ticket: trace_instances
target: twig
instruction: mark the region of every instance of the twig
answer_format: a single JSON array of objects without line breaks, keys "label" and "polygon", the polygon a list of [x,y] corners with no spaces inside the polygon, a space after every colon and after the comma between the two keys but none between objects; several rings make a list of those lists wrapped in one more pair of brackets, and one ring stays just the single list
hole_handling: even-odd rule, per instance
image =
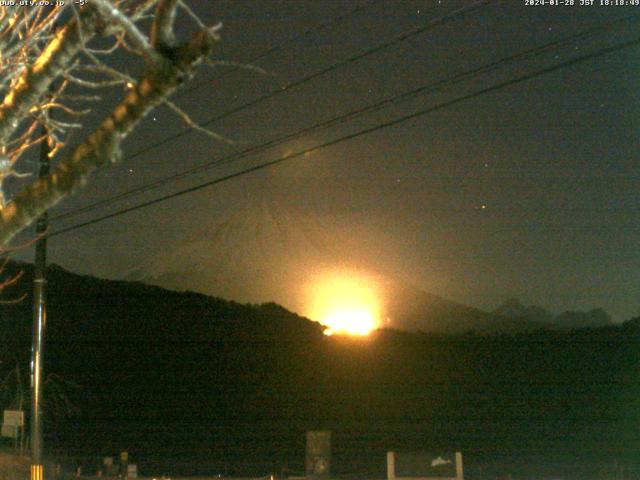
[{"label": "twig", "polygon": [[255,72],[267,76],[275,77],[278,75],[274,72],[271,72],[263,68],[253,65],[249,64],[245,64],[231,61],[217,60],[213,60],[207,59],[205,62],[206,65],[212,67],[232,67],[238,69],[242,69]]},{"label": "twig", "polygon": [[70,82],[83,87],[94,89],[98,89],[107,88],[123,84],[124,82],[122,80],[100,81],[98,82],[81,79],[68,73],[64,73],[63,77]]},{"label": "twig", "polygon": [[164,104],[180,116],[187,126],[197,131],[217,140],[231,145],[235,144],[235,142],[217,133],[203,127],[199,125],[190,118],[190,116],[174,103],[167,99],[163,101]]},{"label": "twig", "polygon": [[158,54],[153,48],[146,37],[137,27],[132,21],[110,2],[106,0],[91,0],[91,5],[107,23],[110,26],[118,25],[121,31],[125,32],[127,36],[131,41],[133,45],[146,60],[153,64],[157,63],[160,58]]},{"label": "twig", "polygon": [[202,29],[206,29],[207,27],[201,20],[185,2],[181,0],[178,0],[178,4],[180,8],[184,10],[191,19],[195,22],[198,27]]},{"label": "twig", "polygon": [[150,34],[150,38],[152,45],[156,48],[172,47],[175,42],[175,38],[173,29],[176,13],[176,8],[178,0],[161,0],[156,10],[155,18],[152,24]]}]

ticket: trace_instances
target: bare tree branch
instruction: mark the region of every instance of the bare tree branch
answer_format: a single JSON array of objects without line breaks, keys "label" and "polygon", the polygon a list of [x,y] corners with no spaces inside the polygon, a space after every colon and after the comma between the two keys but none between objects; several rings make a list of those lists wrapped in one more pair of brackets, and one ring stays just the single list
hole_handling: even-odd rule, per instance
[{"label": "bare tree branch", "polygon": [[200,29],[202,29],[207,28],[200,19],[193,11],[184,1],[180,0],[179,0],[179,4],[178,2],[179,7],[183,9],[196,24]]},{"label": "bare tree branch", "polygon": [[250,64],[246,64],[232,61],[222,60],[212,60],[208,59],[206,62],[207,65],[211,67],[232,67],[235,69],[239,69],[251,71],[259,74],[274,77],[278,76],[275,73],[258,66]]},{"label": "bare tree branch", "polygon": [[[18,272],[6,278],[2,278],[0,281],[0,292],[3,292],[7,288],[17,283],[19,279],[23,276],[23,270],[19,270]],[[27,295],[26,293],[17,298],[7,299],[0,297],[0,304],[13,304],[21,302]],[[0,262],[0,275],[2,275],[9,261],[9,257],[4,257]]]},{"label": "bare tree branch", "polygon": [[0,210],[0,245],[6,244],[13,236],[62,199],[85,184],[89,176],[96,168],[119,160],[121,142],[147,114],[151,109],[161,104],[179,85],[192,77],[195,69],[208,55],[217,37],[218,26],[198,32],[187,44],[172,49],[164,55],[158,54],[159,61],[149,66],[147,71],[125,95],[124,99],[104,121],[99,128],[69,154],[61,160],[50,175],[34,182],[19,194],[4,209]]},{"label": "bare tree branch", "polygon": [[233,141],[211,130],[205,128],[201,126],[194,122],[188,114],[174,103],[169,100],[164,100],[164,104],[177,114],[183,120],[186,125],[196,131],[204,134],[218,141],[233,145],[234,143]]},{"label": "bare tree branch", "polygon": [[157,49],[163,50],[161,49],[168,47],[173,47],[175,43],[175,37],[173,31],[178,0],[161,0],[156,10],[155,20],[152,24],[150,36],[153,46]]},{"label": "bare tree branch", "polygon": [[157,4],[159,0],[147,0],[136,6],[130,17],[135,21],[137,21],[143,18],[147,17],[148,12]]},{"label": "bare tree branch", "polygon": [[[182,0],[93,0],[79,9],[69,2],[71,13],[65,23],[54,31],[53,22],[61,19],[62,8],[12,11],[0,5],[0,95],[4,94],[0,106],[0,246],[5,245],[21,230],[66,196],[82,187],[95,169],[119,160],[122,142],[152,109],[164,103],[181,117],[187,125],[219,140],[230,142],[217,134],[201,128],[191,120],[188,114],[168,100],[175,88],[192,78],[196,67],[206,61],[221,25],[206,27]],[[3,182],[6,177],[22,177],[31,174],[16,164],[25,151],[43,141],[47,141],[50,147],[49,157],[53,158],[58,152],[65,152],[48,176],[36,180],[22,181],[23,190],[6,203]],[[83,115],[91,111],[81,102],[99,100],[96,89],[125,85],[125,92],[121,101],[96,130],[89,134],[72,149],[62,151],[74,132],[81,132]],[[105,56],[118,51],[143,57],[147,70],[141,75],[133,75],[120,66],[112,65]],[[184,11],[199,25],[199,32],[186,44],[177,44],[174,27],[178,11]],[[95,47],[89,44],[98,32],[115,39],[111,47]],[[155,15],[147,35],[138,25],[154,7]],[[61,118],[51,118],[46,112],[55,109],[60,112]],[[52,92],[50,87],[58,77],[63,79]],[[38,134],[38,126],[43,126],[45,134]]]},{"label": "bare tree branch", "polygon": [[[0,105],[0,144],[6,143],[9,137],[18,127],[20,123],[27,115],[33,106],[39,103],[45,95],[49,86],[56,77],[61,74],[81,48],[80,27],[77,19],[72,19],[61,29],[56,34],[36,61],[21,75],[17,85],[10,90]],[[97,28],[97,23],[95,17],[88,8],[81,11],[83,35],[93,36]]]},{"label": "bare tree branch", "polygon": [[132,43],[133,47],[151,63],[157,63],[160,59],[158,54],[154,49],[146,37],[138,28],[132,20],[120,10],[113,5],[109,0],[91,0],[91,5],[98,11],[100,16],[110,25],[110,28],[115,28],[123,31]]}]

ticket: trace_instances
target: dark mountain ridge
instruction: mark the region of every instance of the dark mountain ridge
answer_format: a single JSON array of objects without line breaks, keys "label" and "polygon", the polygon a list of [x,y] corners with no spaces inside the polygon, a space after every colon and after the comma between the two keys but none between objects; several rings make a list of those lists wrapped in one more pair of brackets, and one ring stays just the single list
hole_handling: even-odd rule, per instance
[{"label": "dark mountain ridge", "polygon": [[552,328],[564,329],[583,328],[593,328],[609,326],[613,323],[611,317],[602,309],[598,308],[587,311],[566,311],[556,315],[540,307],[534,306],[526,306],[516,299],[508,299],[506,302],[493,311],[493,313],[516,321],[520,320],[522,321],[535,322],[536,324]]},{"label": "dark mountain ridge", "polygon": [[[544,330],[495,335],[415,333],[383,329],[367,338],[325,337],[321,326],[273,304],[245,305],[192,293],[180,293],[137,283],[108,281],[73,274],[54,266],[49,269],[48,319],[44,368],[80,384],[82,389],[68,393],[81,412],[46,428],[47,451],[83,458],[88,472],[96,458],[128,450],[144,475],[228,474],[245,475],[303,471],[305,430],[326,429],[333,431],[333,466],[336,473],[371,472],[371,477],[383,476],[386,450],[462,449],[468,473],[541,473],[549,465],[565,465],[568,478],[591,478],[584,473],[615,459],[626,464],[640,463],[639,321],[633,320],[623,325],[567,331]],[[0,307],[1,367],[28,361],[32,310],[28,300]],[[31,266],[11,264],[8,270],[24,269],[24,278],[2,294],[11,299],[31,290]]]},{"label": "dark mountain ridge", "polygon": [[[385,292],[381,316],[388,320],[387,327],[417,332],[458,334],[473,331],[479,334],[529,332],[544,328],[566,329],[605,326],[611,323],[610,316],[600,309],[585,312],[567,312],[556,316],[539,307],[525,307],[519,301],[512,299],[494,311],[490,312],[447,299],[427,292],[409,283],[393,277],[371,272],[372,277]],[[211,278],[213,273],[208,269],[191,266],[187,271],[171,270],[165,271],[160,275],[147,275],[141,269],[131,273],[126,278],[138,278],[147,283],[161,286],[173,291],[184,291],[192,288],[205,293],[206,287],[215,282]]]},{"label": "dark mountain ridge", "polygon": [[479,334],[486,334],[528,332],[537,330],[546,326],[543,322],[523,317],[512,317],[493,312],[488,312],[440,297],[423,291],[408,284],[396,281],[386,288],[394,293],[387,303],[388,314],[392,316],[392,326],[405,330],[429,333],[440,333],[459,334],[472,331]]}]

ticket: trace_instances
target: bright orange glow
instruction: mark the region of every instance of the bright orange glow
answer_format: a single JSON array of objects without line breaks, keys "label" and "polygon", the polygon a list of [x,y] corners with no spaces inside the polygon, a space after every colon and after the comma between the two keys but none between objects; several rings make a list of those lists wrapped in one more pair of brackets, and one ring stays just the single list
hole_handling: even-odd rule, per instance
[{"label": "bright orange glow", "polygon": [[376,322],[371,312],[366,310],[348,309],[344,309],[328,316],[321,320],[322,324],[328,327],[324,332],[327,335],[332,335],[335,333],[345,333],[355,335],[366,335],[375,329]]},{"label": "bright orange glow", "polygon": [[312,281],[309,288],[310,303],[307,315],[328,328],[323,332],[327,335],[342,334],[365,336],[380,326],[379,304],[376,287],[373,281],[364,276],[351,272],[339,272],[322,275]]}]

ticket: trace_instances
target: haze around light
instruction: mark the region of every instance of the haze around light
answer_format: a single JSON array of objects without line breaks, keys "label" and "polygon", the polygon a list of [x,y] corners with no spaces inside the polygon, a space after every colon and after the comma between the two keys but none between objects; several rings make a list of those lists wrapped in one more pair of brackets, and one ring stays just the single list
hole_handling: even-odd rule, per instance
[{"label": "haze around light", "polygon": [[334,271],[317,275],[311,278],[307,287],[307,294],[308,302],[305,313],[308,317],[319,322],[326,327],[324,334],[328,335],[339,334],[345,335],[364,336],[381,326],[381,304],[380,293],[374,280],[361,273],[350,271]]}]

